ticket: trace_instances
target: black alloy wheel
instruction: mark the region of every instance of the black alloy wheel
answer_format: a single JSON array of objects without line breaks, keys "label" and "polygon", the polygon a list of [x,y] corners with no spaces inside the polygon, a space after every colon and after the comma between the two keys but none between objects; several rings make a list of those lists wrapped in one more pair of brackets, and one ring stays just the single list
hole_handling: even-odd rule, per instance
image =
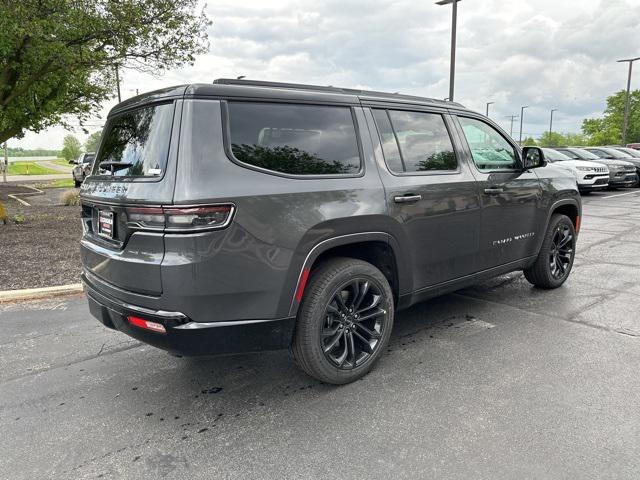
[{"label": "black alloy wheel", "polygon": [[387,323],[388,312],[379,306],[383,295],[381,288],[372,281],[364,278],[356,278],[349,281],[337,289],[325,309],[325,319],[322,326],[321,338],[322,350],[325,356],[332,364],[341,369],[352,369],[365,363],[375,352],[378,347]]},{"label": "black alloy wheel", "polygon": [[551,275],[556,279],[561,279],[566,273],[573,261],[574,248],[573,235],[568,225],[564,224],[559,224],[554,233],[549,254],[549,259]]},{"label": "black alloy wheel", "polygon": [[339,257],[326,260],[312,270],[298,310],[291,351],[297,363],[306,373],[323,382],[333,384],[345,384],[356,380],[367,374],[384,352],[392,331],[395,311],[394,296],[388,279],[376,266],[359,259]]}]

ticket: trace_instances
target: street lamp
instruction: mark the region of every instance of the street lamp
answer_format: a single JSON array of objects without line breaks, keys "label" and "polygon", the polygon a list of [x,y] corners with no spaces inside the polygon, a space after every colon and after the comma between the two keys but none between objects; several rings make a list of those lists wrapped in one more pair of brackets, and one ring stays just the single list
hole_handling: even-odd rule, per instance
[{"label": "street lamp", "polygon": [[505,117],[510,119],[510,137],[514,138],[513,137],[513,124],[515,119],[518,118],[518,115],[508,115],[510,116]]},{"label": "street lamp", "polygon": [[[549,137],[549,143],[551,144],[552,127],[553,123],[553,113],[559,109],[551,109],[550,114],[550,118]],[[550,144],[549,146],[551,146]]]},{"label": "street lamp", "polygon": [[619,60],[618,59],[617,63],[624,63],[628,62],[629,64],[628,77],[626,95],[624,115],[624,119],[622,135],[622,145],[626,147],[626,136],[628,125],[628,119],[630,103],[630,91],[632,70],[633,62],[640,60],[640,56],[635,58]]},{"label": "street lamp", "polygon": [[449,93],[449,101],[454,101],[454,91],[455,69],[455,60],[456,40],[457,18],[457,3],[462,0],[440,0],[435,3],[438,5],[443,5],[452,4],[452,21],[451,44],[450,76]]},{"label": "street lamp", "polygon": [[486,105],[486,116],[489,117],[489,106],[495,103],[496,102],[487,102]]},{"label": "street lamp", "polygon": [[521,106],[520,123],[519,143],[520,146],[522,146],[522,142],[523,124],[523,120],[524,110],[527,108],[529,108],[529,106],[523,106],[522,108]]}]

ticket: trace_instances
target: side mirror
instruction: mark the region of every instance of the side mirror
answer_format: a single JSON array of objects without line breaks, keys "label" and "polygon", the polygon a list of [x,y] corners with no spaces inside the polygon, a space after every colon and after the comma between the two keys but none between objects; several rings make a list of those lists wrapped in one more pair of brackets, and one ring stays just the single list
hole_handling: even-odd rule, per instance
[{"label": "side mirror", "polygon": [[522,152],[523,164],[523,169],[530,169],[544,167],[547,163],[545,158],[544,153],[541,148],[528,146],[523,148]]}]

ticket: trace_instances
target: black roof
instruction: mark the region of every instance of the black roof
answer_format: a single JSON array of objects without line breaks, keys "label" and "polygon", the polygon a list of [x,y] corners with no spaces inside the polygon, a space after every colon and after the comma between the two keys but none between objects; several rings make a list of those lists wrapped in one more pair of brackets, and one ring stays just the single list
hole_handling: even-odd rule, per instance
[{"label": "black roof", "polygon": [[356,104],[364,101],[428,105],[444,108],[465,109],[459,103],[397,93],[392,93],[337,87],[287,83],[240,79],[223,79],[215,79],[212,84],[193,84],[176,86],[150,92],[127,99],[114,107],[110,113],[114,113],[150,102],[183,97],[230,97],[288,99],[303,101],[319,101],[333,103]]}]

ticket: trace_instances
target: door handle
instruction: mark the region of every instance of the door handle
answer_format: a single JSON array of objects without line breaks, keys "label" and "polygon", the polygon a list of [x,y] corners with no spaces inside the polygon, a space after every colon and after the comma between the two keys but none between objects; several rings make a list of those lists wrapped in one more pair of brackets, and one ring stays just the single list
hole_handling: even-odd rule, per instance
[{"label": "door handle", "polygon": [[502,188],[485,188],[484,191],[487,194],[500,194],[504,192],[504,189]]},{"label": "door handle", "polygon": [[421,200],[422,199],[422,195],[418,195],[408,194],[407,195],[401,196],[395,196],[394,198],[394,202],[399,203],[413,203]]}]

